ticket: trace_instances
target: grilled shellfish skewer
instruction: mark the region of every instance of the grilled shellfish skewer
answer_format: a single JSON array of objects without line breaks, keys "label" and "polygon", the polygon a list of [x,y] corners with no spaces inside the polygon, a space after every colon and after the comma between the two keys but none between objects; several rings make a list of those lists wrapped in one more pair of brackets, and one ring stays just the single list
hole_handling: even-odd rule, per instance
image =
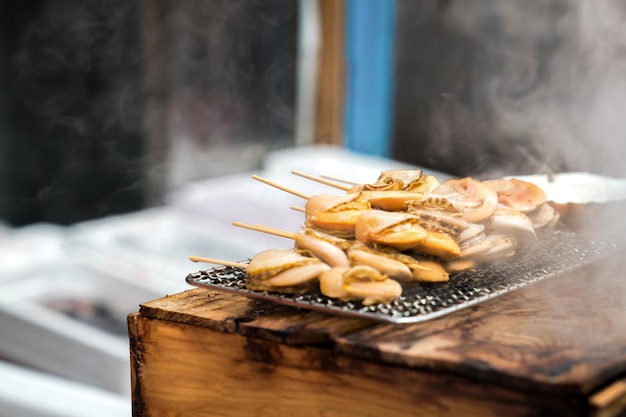
[{"label": "grilled shellfish skewer", "polygon": [[369,202],[372,208],[389,211],[405,211],[406,205],[413,201],[420,201],[425,199],[424,194],[416,192],[412,192],[400,190],[389,190],[385,191],[373,190],[364,190],[358,192],[362,197]]},{"label": "grilled shellfish skewer", "polygon": [[233,225],[257,231],[295,240],[294,251],[302,255],[316,257],[333,267],[347,267],[359,265],[365,265],[375,268],[382,273],[399,282],[422,281],[434,281],[433,276],[439,277],[435,281],[447,280],[447,273],[436,261],[423,259],[418,262],[415,256],[398,252],[390,247],[373,247],[351,240],[342,239],[313,229],[307,228],[298,233],[292,233],[279,229],[256,224],[252,225],[233,221]]},{"label": "grilled shellfish skewer", "polygon": [[274,291],[286,293],[304,293],[312,287],[317,285],[317,280],[321,274],[332,268],[318,259],[301,255],[289,249],[268,249],[253,256],[246,270],[246,288],[257,291]]},{"label": "grilled shellfish skewer", "polygon": [[400,297],[402,293],[402,286],[396,281],[372,267],[365,265],[358,265],[350,267],[337,267],[324,272],[320,277],[320,289],[322,293],[330,297],[338,298],[345,301],[356,300],[361,300],[365,306],[377,303],[388,303]]},{"label": "grilled shellfish skewer", "polygon": [[297,191],[281,185],[257,175],[253,175],[252,178],[281,190],[292,194],[306,200],[305,210],[306,216],[305,225],[308,227],[314,227],[318,229],[340,237],[344,237],[348,238],[354,236],[354,227],[356,220],[363,210],[367,210],[371,209],[371,205],[358,194],[351,194],[340,196],[328,194],[320,194],[311,197]]},{"label": "grilled shellfish skewer", "polygon": [[310,228],[305,228],[294,236],[295,243],[294,250],[298,253],[317,257],[332,267],[341,266],[350,266],[350,261],[345,250],[351,246],[350,241]]},{"label": "grilled shellfish skewer", "polygon": [[532,222],[535,229],[537,233],[553,229],[556,225],[560,219],[560,215],[557,210],[548,203],[544,203],[532,212],[526,214]]},{"label": "grilled shellfish skewer", "polygon": [[509,236],[515,240],[518,246],[524,246],[529,242],[537,239],[535,229],[532,222],[525,214],[518,210],[499,203],[494,212],[489,218],[484,221],[487,234],[496,233]]},{"label": "grilled shellfish skewer", "polygon": [[559,221],[559,215],[549,203],[545,191],[540,187],[535,184],[516,178],[510,178],[508,179],[500,179],[486,180],[481,182],[497,192],[499,203],[519,211],[528,216],[536,230],[549,230]]},{"label": "grilled shellfish skewer", "polygon": [[433,231],[427,231],[426,239],[410,249],[413,251],[436,257],[443,260],[449,260],[457,258],[461,256],[461,251],[459,245],[453,238],[446,234]]},{"label": "grilled shellfish skewer", "polygon": [[508,179],[495,179],[482,181],[482,183],[497,193],[499,203],[518,210],[526,214],[534,211],[542,205],[547,202],[547,196],[543,189],[532,183],[522,180],[514,178]]},{"label": "grilled shellfish skewer", "polygon": [[320,288],[320,292],[326,296],[331,298],[335,298],[343,300],[349,299],[349,294],[344,288],[343,276],[345,272],[349,270],[350,267],[335,267],[323,272],[320,276],[319,280]]},{"label": "grilled shellfish skewer", "polygon": [[347,255],[345,249],[350,246],[350,242],[311,228],[306,228],[298,233],[292,233],[279,229],[256,224],[252,225],[233,221],[233,225],[294,240],[294,251],[302,255],[318,258],[327,264],[332,267],[343,266],[351,266]]},{"label": "grilled shellfish skewer", "polygon": [[346,300],[360,300],[363,304],[386,303],[398,298],[402,292],[401,282],[440,282],[449,280],[449,274],[475,268],[513,255],[518,248],[537,238],[538,231],[551,228],[558,220],[558,215],[546,200],[545,193],[540,188],[519,180],[490,180],[482,182],[470,177],[450,179],[440,183],[436,178],[424,175],[420,169],[382,171],[377,181],[370,184],[361,184],[340,180],[348,186],[296,171],[292,173],[344,191],[344,195],[321,194],[310,196],[255,175],[252,178],[307,200],[304,208],[293,208],[305,212],[304,228],[298,234],[266,226],[233,222],[234,225],[294,240],[293,249],[270,249],[256,254],[248,264],[191,256],[191,261],[214,263],[246,269],[246,285],[250,290],[301,293],[318,287],[325,296]]},{"label": "grilled shellfish skewer", "polygon": [[292,171],[293,174],[325,184],[348,192],[348,194],[358,194],[370,203],[371,207],[391,211],[402,211],[407,203],[414,200],[420,200],[424,199],[423,194],[413,190],[404,190],[396,188],[382,189],[364,187],[348,187],[307,174],[297,171]]},{"label": "grilled shellfish skewer", "polygon": [[430,193],[446,197],[463,207],[463,211],[462,218],[469,222],[478,222],[489,218],[495,209],[498,202],[498,196],[496,192],[479,181],[470,177],[462,178],[449,179],[443,182]]},{"label": "grilled shellfish skewer", "polygon": [[369,202],[373,208],[392,211],[402,211],[407,203],[414,200],[424,200],[424,193],[429,192],[439,184],[435,177],[423,175],[421,170],[394,170],[392,171],[383,171],[378,181],[373,184],[361,184],[350,187],[318,177],[298,171],[290,171],[294,174],[345,191],[349,194],[359,193]]},{"label": "grilled shellfish skewer", "polygon": [[439,282],[448,280],[449,274],[438,260],[430,259],[415,253],[402,253],[390,247],[381,247],[377,246],[373,247],[361,244],[356,244],[347,251],[352,264],[361,264],[373,267],[386,274],[391,278],[401,282]]},{"label": "grilled shellfish skewer", "polygon": [[338,237],[347,238],[351,238],[354,236],[357,219],[365,212],[371,210],[372,207],[368,201],[364,199],[360,193],[339,196],[328,194],[322,194],[316,195],[308,199],[305,206],[306,217],[305,222],[305,227],[313,227]]},{"label": "grilled shellfish skewer", "polygon": [[355,184],[349,192],[368,191],[399,191],[419,193],[427,193],[439,185],[439,181],[435,177],[424,174],[421,169],[396,169],[392,170],[385,170],[381,172],[375,183]]},{"label": "grilled shellfish skewer", "polygon": [[398,281],[405,282],[409,282],[413,280],[412,272],[408,265],[397,257],[369,247],[365,245],[354,245],[354,247],[348,250],[348,257],[352,265],[366,265],[372,267]]},{"label": "grilled shellfish skewer", "polygon": [[355,227],[355,236],[358,241],[367,245],[376,244],[390,246],[395,248],[401,251],[411,249],[426,240],[428,233],[424,228],[419,225],[419,219],[415,216],[406,213],[398,212],[389,212],[381,210],[369,210],[363,212],[357,220]]},{"label": "grilled shellfish skewer", "polygon": [[444,282],[449,280],[449,272],[442,263],[434,260],[416,258],[416,262],[412,269],[413,280],[417,282]]}]

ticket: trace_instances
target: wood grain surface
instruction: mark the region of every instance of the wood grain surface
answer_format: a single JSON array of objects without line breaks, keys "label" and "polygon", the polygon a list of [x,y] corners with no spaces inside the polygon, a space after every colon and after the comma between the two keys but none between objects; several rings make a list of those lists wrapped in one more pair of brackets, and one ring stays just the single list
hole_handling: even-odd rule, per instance
[{"label": "wood grain surface", "polygon": [[134,416],[173,415],[251,415],[358,416],[403,415],[523,416],[536,415],[574,416],[589,415],[608,417],[622,415],[626,406],[626,390],[622,387],[626,372],[626,291],[624,252],[430,322],[406,325],[384,324],[303,310],[199,288],[143,304],[139,312],[129,316],[134,409]]},{"label": "wood grain surface", "polygon": [[337,335],[372,325],[371,321],[351,318],[348,319],[313,311],[279,305],[269,302],[199,288],[142,304],[140,310],[142,316],[188,324],[209,329],[232,333],[236,332],[251,337],[258,337],[283,343],[294,344],[323,344],[333,342]]},{"label": "wood grain surface", "polygon": [[529,415],[527,410],[551,410],[557,415],[572,415],[586,405],[584,398],[566,398],[544,393],[529,393],[491,384],[476,384],[467,378],[445,372],[417,372],[405,367],[390,367],[380,362],[364,360],[338,354],[331,349],[309,346],[292,346],[230,333],[202,331],[191,325],[144,318],[137,314],[129,319],[141,341],[138,356],[134,356],[134,416],[275,416],[280,415],[303,416],[343,416],[352,415],[378,417],[387,415],[402,416],[436,416],[447,415],[516,416]]},{"label": "wood grain surface", "polygon": [[570,391],[582,394],[587,394],[626,372],[626,280],[624,276],[624,253],[614,256],[571,272],[566,273],[438,320],[412,325],[381,325],[337,337],[338,349],[347,354],[365,357],[405,366],[451,371],[500,384],[555,391]]}]

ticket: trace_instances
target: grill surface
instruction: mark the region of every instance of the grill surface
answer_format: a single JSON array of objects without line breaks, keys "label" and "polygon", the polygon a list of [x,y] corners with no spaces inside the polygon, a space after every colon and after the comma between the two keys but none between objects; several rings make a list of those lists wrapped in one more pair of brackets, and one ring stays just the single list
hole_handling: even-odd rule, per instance
[{"label": "grill surface", "polygon": [[397,323],[410,323],[423,321],[435,318],[520,288],[530,284],[582,266],[600,258],[616,249],[616,245],[612,243],[588,238],[577,234],[561,231],[557,231],[536,241],[529,247],[514,256],[499,263],[476,271],[459,273],[451,275],[449,281],[444,283],[421,284],[415,283],[405,284],[402,296],[390,303],[365,306],[358,302],[345,302],[327,297],[317,291],[299,295],[251,291],[246,288],[245,269],[224,266],[189,274],[186,279],[190,285],[235,293],[257,299],[335,314],[353,316]]}]

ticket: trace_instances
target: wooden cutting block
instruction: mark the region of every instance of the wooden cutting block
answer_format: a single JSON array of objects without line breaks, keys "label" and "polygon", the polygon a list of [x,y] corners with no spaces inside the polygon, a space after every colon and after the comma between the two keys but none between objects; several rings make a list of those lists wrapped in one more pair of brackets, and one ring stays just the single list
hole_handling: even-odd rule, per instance
[{"label": "wooden cutting block", "polygon": [[626,416],[626,253],[621,253],[432,321],[412,324],[389,324],[298,309],[199,288],[148,302],[128,317],[130,344],[133,416],[396,416],[596,416],[605,417]]}]

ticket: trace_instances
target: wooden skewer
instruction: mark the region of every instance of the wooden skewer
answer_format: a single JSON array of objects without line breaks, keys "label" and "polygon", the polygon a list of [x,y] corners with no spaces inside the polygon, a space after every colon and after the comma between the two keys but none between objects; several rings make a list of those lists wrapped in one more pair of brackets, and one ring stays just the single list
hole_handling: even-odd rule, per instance
[{"label": "wooden skewer", "polygon": [[302,207],[294,206],[290,206],[291,209],[297,211],[305,213],[306,211],[306,209]]},{"label": "wooden skewer", "polygon": [[256,224],[252,225],[234,221],[231,223],[235,226],[242,227],[248,229],[265,233],[271,234],[282,237],[291,239],[295,239],[295,233],[290,232],[279,229],[261,225]]},{"label": "wooden skewer", "polygon": [[355,181],[326,174],[320,174],[320,177],[325,178],[332,180],[337,181],[348,184],[355,185],[359,185],[360,183]]},{"label": "wooden skewer", "polygon": [[307,200],[310,198],[309,196],[296,191],[292,189],[288,188],[269,180],[264,178],[257,175],[252,175],[252,178],[259,181],[274,187],[292,194],[296,196],[304,199]]},{"label": "wooden skewer", "polygon": [[290,239],[295,239],[296,237],[296,233],[291,232],[272,227],[259,224],[254,224],[253,226],[259,229],[256,230],[263,232]]},{"label": "wooden skewer", "polygon": [[311,180],[315,181],[319,183],[333,187],[344,191],[348,191],[351,187],[346,186],[330,181],[326,180],[322,178],[313,176],[302,172],[293,170],[291,173],[305,178]]},{"label": "wooden skewer", "polygon": [[234,267],[239,268],[246,269],[248,265],[243,263],[225,260],[222,260],[210,258],[194,256],[190,256],[188,259],[194,262],[199,262],[217,264],[221,265]]}]

